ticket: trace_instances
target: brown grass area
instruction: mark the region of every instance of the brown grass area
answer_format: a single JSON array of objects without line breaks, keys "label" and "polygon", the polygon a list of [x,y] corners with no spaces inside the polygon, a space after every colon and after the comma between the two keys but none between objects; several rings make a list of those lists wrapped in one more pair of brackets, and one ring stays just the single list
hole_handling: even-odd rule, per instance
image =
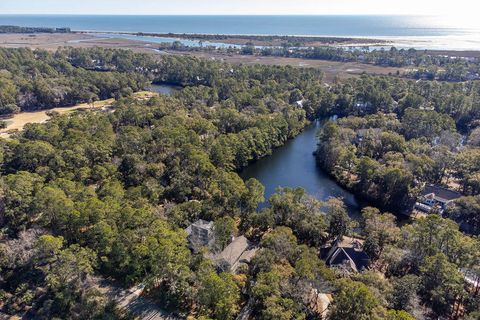
[{"label": "brown grass area", "polygon": [[[337,77],[340,79],[361,75],[363,73],[374,75],[385,75],[394,74],[398,71],[402,74],[407,70],[406,68],[386,67],[379,66],[354,62],[343,62],[320,60],[281,57],[261,56],[240,55],[232,54],[218,54],[199,52],[187,53],[199,57],[224,61],[234,64],[244,64],[251,65],[255,64],[276,65],[284,66],[288,65],[296,67],[308,67],[322,70],[325,74],[324,80],[327,82],[331,82]],[[171,54],[181,54],[177,52],[168,52]]]}]

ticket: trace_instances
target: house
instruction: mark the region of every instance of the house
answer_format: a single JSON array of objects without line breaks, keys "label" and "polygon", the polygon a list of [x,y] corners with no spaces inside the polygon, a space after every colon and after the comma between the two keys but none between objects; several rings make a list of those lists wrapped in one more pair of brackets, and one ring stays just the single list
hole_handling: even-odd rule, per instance
[{"label": "house", "polygon": [[304,99],[296,101],[295,101],[294,105],[298,108],[303,108],[304,106]]},{"label": "house", "polygon": [[248,263],[254,256],[258,248],[251,245],[247,238],[243,236],[232,238],[232,241],[219,253],[215,253],[215,244],[214,223],[211,221],[207,221],[200,219],[190,225],[186,230],[190,247],[193,251],[197,252],[202,248],[208,248],[207,256],[215,262],[219,270],[226,271],[235,272],[238,266],[242,263]]},{"label": "house", "polygon": [[358,100],[354,102],[354,109],[355,109],[361,112],[366,112],[371,111],[373,106],[372,105],[370,102],[366,102],[362,100]]},{"label": "house", "polygon": [[187,238],[189,242],[192,249],[197,250],[203,247],[211,247],[214,243],[215,240],[214,235],[214,226],[212,221],[207,221],[200,219],[189,226],[186,230],[188,236]]},{"label": "house", "polygon": [[441,213],[450,206],[453,205],[454,201],[462,196],[459,192],[452,190],[439,186],[430,184],[425,186],[415,204],[415,209],[425,212],[429,213],[436,209]]},{"label": "house", "polygon": [[465,281],[471,289],[471,290],[475,292],[479,292],[480,288],[480,275],[479,271],[477,271],[470,269],[461,269],[460,271],[463,275]]},{"label": "house", "polygon": [[330,249],[329,249],[324,257],[327,265],[333,267],[346,267],[348,271],[357,272],[367,268],[369,263],[369,258],[367,254],[363,251],[363,245],[362,241],[354,238],[344,237],[343,241],[336,241]]},{"label": "house", "polygon": [[251,261],[255,254],[258,248],[251,246],[251,245],[245,236],[240,236],[233,239],[233,240],[223,251],[218,254],[213,258],[216,262],[218,268],[222,271],[226,271],[235,272],[238,267],[240,263],[247,263]]},{"label": "house", "polygon": [[57,33],[71,33],[71,29],[66,27],[61,27],[63,28],[56,28],[55,31]]}]

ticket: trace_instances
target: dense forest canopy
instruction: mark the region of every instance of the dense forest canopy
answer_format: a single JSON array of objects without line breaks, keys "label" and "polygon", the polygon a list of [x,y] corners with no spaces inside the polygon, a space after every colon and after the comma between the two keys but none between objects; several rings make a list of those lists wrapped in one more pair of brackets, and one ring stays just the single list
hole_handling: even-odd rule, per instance
[{"label": "dense forest canopy", "polygon": [[[82,61],[82,55],[68,55],[68,51],[58,51],[54,53],[39,50],[33,51],[26,49],[0,49],[0,115],[5,115],[21,111],[28,111],[40,109],[47,109],[60,106],[68,106],[83,102],[88,102],[115,97],[127,96],[133,92],[142,89],[147,82],[145,76],[127,67],[118,69],[113,65],[105,65],[111,61],[87,61]],[[123,55],[125,60],[129,60],[132,54],[126,51],[118,51],[111,59],[121,60]],[[81,64],[87,66],[80,68],[76,66]]]},{"label": "dense forest canopy", "polygon": [[426,183],[448,186],[454,183],[463,194],[470,197],[465,199],[471,211],[465,210],[452,212],[451,217],[462,222],[467,222],[478,235],[479,229],[477,218],[479,211],[474,205],[476,196],[480,193],[479,184],[480,168],[479,164],[480,154],[478,140],[480,113],[479,82],[452,83],[424,82],[411,82],[397,79],[385,78],[362,77],[332,88],[336,94],[331,112],[346,116],[335,123],[329,123],[323,127],[320,136],[317,159],[319,164],[343,184],[382,207],[395,212],[404,212],[411,209],[416,197]]},{"label": "dense forest canopy", "polygon": [[[98,85],[90,81],[118,76],[138,84],[146,80],[179,84],[187,87],[170,96],[161,96],[142,101],[127,96],[115,102],[114,112],[78,112],[72,115],[55,115],[46,123],[29,125],[8,140],[0,140],[0,309],[5,313],[35,318],[104,319],[126,318],[97,290],[94,276],[115,279],[125,287],[144,283],[149,298],[183,318],[233,320],[247,304],[257,319],[320,319],[324,311],[312,305],[311,294],[333,293],[333,301],[329,308],[329,319],[431,319],[453,317],[478,318],[480,300],[478,286],[472,288],[466,281],[465,272],[479,278],[479,239],[460,233],[457,223],[436,215],[399,227],[393,215],[371,207],[364,208],[359,223],[350,219],[341,200],[318,201],[301,189],[281,189],[269,199],[269,206],[258,212],[257,205],[264,200],[264,187],[255,179],[243,181],[236,172],[253,161],[267,155],[300,132],[310,119],[326,115],[372,114],[365,117],[352,117],[326,125],[320,140],[338,139],[341,156],[333,159],[355,159],[355,152],[343,139],[359,128],[385,128],[382,145],[364,149],[365,153],[374,151],[372,162],[384,157],[393,163],[398,157],[388,155],[415,148],[429,150],[437,132],[468,134],[473,144],[477,143],[478,84],[417,83],[390,78],[362,77],[329,87],[322,83],[320,72],[310,69],[270,66],[240,66],[189,57],[167,56],[157,60],[127,51],[96,49],[62,49],[55,53],[19,49],[2,52],[16,58],[2,61],[13,73],[4,77],[13,94],[26,91],[35,74],[47,81],[74,81],[71,75],[82,74],[92,86],[82,87],[93,95]],[[241,234],[257,245],[258,252],[249,264],[244,264],[234,273],[218,270],[206,252],[190,250],[185,229],[198,219],[213,221],[218,241],[215,245],[223,249],[232,236]],[[318,252],[350,236],[361,239],[373,266],[368,270],[350,274],[344,267],[328,268]],[[424,119],[421,126],[404,137],[404,128],[417,117]],[[396,187],[402,164],[394,164],[388,175]],[[421,116],[432,102],[436,110],[432,118]],[[431,137],[419,138],[422,129],[431,132]],[[32,69],[23,68],[23,62],[34,63]],[[466,154],[467,159],[478,159],[474,154]],[[353,160],[351,169],[360,166]],[[464,209],[473,204],[465,201]]]}]

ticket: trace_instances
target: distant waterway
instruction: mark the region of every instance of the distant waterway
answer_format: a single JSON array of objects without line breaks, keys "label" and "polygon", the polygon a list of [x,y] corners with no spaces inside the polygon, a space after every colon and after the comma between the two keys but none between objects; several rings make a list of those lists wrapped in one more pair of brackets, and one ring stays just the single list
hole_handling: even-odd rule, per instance
[{"label": "distant waterway", "polygon": [[[150,36],[146,35],[141,35],[118,33],[89,33],[87,34],[101,38],[98,40],[107,39],[122,39],[162,44],[168,44],[179,43],[186,47],[204,47],[227,48],[234,48],[239,49],[245,46],[243,45],[239,45],[208,41],[195,40],[183,39],[171,37]],[[78,42],[91,41],[91,39],[86,40],[72,40]],[[259,49],[263,48],[263,46],[254,46]]]},{"label": "distant waterway", "polygon": [[[272,155],[259,160],[245,168],[239,175],[244,179],[255,178],[261,182],[265,187],[265,198],[267,199],[275,192],[278,187],[302,187],[311,195],[320,200],[327,200],[332,197],[337,197],[343,200],[351,217],[357,220],[360,216],[360,210],[361,206],[353,194],[342,187],[316,165],[315,157],[313,153],[316,149],[316,134],[321,125],[321,121],[317,121],[306,127],[303,132],[293,139],[289,141],[283,146],[273,151]],[[259,206],[264,207],[268,204],[264,203]]]},{"label": "distant waterway", "polygon": [[[372,38],[389,40],[394,42],[397,47],[411,47],[422,49],[479,50],[480,46],[480,24],[476,21],[452,21],[445,17],[426,16],[356,15],[321,15],[265,16],[261,15],[247,16],[230,15],[226,16],[169,16],[153,15],[149,16],[127,15],[122,16],[94,15],[10,15],[0,14],[0,25],[11,25],[35,27],[69,27],[73,30],[84,31],[116,32],[177,33],[229,34],[270,35],[293,35]],[[166,38],[153,41],[165,42],[176,41]]]}]

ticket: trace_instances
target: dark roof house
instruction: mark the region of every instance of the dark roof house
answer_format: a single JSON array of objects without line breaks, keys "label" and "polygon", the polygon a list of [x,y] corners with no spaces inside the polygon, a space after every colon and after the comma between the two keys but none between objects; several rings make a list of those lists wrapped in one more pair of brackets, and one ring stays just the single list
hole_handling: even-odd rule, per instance
[{"label": "dark roof house", "polygon": [[326,264],[329,266],[346,266],[350,271],[357,272],[367,268],[369,263],[369,258],[367,254],[363,251],[363,245],[359,240],[346,237],[344,241],[340,242],[335,242],[328,252],[325,257]]}]

